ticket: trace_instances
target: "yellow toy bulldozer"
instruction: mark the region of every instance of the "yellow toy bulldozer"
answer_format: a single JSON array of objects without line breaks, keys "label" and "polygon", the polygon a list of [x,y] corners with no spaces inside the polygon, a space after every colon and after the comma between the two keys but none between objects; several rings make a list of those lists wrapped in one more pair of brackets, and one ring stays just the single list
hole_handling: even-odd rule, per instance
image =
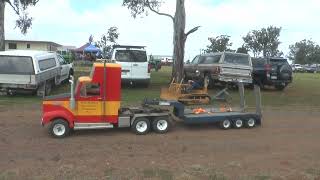
[{"label": "yellow toy bulldozer", "polygon": [[202,89],[194,89],[188,90],[188,87],[192,86],[189,84],[184,84],[182,79],[180,83],[176,83],[174,78],[170,84],[168,88],[162,88],[161,91],[160,98],[164,100],[176,100],[184,104],[190,105],[201,104],[209,104],[211,100],[211,98],[208,94],[207,90],[208,82],[205,81]]}]

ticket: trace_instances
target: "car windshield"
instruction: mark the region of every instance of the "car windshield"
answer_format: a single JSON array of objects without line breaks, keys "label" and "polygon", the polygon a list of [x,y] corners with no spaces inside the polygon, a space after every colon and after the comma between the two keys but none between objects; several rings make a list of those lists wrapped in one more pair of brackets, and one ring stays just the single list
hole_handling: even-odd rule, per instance
[{"label": "car windshield", "polygon": [[245,65],[249,65],[249,57],[248,55],[236,54],[230,54],[226,53],[225,56],[225,63],[236,64]]},{"label": "car windshield", "polygon": [[287,63],[287,60],[285,59],[270,59],[270,64],[275,65],[282,65]]},{"label": "car windshield", "polygon": [[254,58],[250,59],[252,60],[252,65],[255,67],[263,67],[265,63],[265,59],[261,58]]},{"label": "car windshield", "polygon": [[31,57],[12,56],[0,56],[0,74],[12,74],[27,75],[34,74],[34,70],[32,61]]},{"label": "car windshield", "polygon": [[202,65],[203,64],[210,64],[219,63],[219,62],[221,55],[215,55],[213,56],[202,56],[200,61]]},{"label": "car windshield", "polygon": [[145,51],[135,50],[117,50],[115,55],[115,59],[120,62],[147,62],[147,56]]}]

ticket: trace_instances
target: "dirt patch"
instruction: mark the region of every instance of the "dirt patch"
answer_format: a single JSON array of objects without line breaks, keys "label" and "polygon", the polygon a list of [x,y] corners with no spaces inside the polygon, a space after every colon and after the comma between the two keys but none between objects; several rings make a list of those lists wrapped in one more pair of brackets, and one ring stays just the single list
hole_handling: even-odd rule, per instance
[{"label": "dirt patch", "polygon": [[319,112],[305,112],[270,110],[265,110],[262,128],[246,129],[224,131],[212,126],[198,126],[192,127],[177,123],[175,127],[171,132],[162,135],[151,133],[145,136],[137,136],[131,133],[129,129],[118,129],[87,131],[76,131],[70,137],[63,139],[54,139],[49,136],[46,129],[40,126],[41,111],[38,104],[33,104],[3,109],[0,115],[0,179],[145,179],[276,179],[316,179],[320,177],[320,143],[319,145],[320,129]]}]

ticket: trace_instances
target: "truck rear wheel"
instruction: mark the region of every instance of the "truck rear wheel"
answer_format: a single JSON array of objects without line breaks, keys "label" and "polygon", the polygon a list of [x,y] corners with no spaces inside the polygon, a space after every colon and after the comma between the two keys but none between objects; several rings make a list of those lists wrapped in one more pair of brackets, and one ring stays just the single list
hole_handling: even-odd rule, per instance
[{"label": "truck rear wheel", "polygon": [[153,130],[157,133],[162,133],[160,134],[168,132],[169,129],[171,124],[170,125],[169,118],[167,117],[159,117],[155,118],[152,122],[152,126]]},{"label": "truck rear wheel", "polygon": [[256,123],[256,119],[251,117],[252,118],[250,118],[245,122],[245,126],[248,128],[252,128],[255,127]]},{"label": "truck rear wheel", "polygon": [[150,130],[150,122],[147,118],[141,117],[139,118],[137,118],[132,125],[132,127],[131,127],[133,132],[134,132],[138,135],[142,135],[147,134]]},{"label": "truck rear wheel", "polygon": [[45,86],[44,90],[45,88],[45,93],[44,91],[45,96],[48,96],[51,92],[52,88],[52,84],[49,80],[48,82],[46,82]]},{"label": "truck rear wheel", "polygon": [[220,122],[220,128],[226,130],[230,128],[231,126],[231,121],[227,119],[226,119]]},{"label": "truck rear wheel", "polygon": [[54,120],[52,123],[51,123],[49,127],[49,131],[52,136],[56,138],[62,138],[68,135],[69,135],[70,131],[69,125],[65,120],[59,119]]}]

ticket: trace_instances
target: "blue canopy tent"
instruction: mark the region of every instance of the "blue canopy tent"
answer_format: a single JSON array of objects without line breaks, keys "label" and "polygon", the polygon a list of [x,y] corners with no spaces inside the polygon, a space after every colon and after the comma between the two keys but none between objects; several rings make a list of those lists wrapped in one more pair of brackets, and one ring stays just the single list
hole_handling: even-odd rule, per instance
[{"label": "blue canopy tent", "polygon": [[95,46],[96,45],[91,44],[90,45],[84,48],[84,52],[93,53],[101,52],[100,51],[100,49]]}]

